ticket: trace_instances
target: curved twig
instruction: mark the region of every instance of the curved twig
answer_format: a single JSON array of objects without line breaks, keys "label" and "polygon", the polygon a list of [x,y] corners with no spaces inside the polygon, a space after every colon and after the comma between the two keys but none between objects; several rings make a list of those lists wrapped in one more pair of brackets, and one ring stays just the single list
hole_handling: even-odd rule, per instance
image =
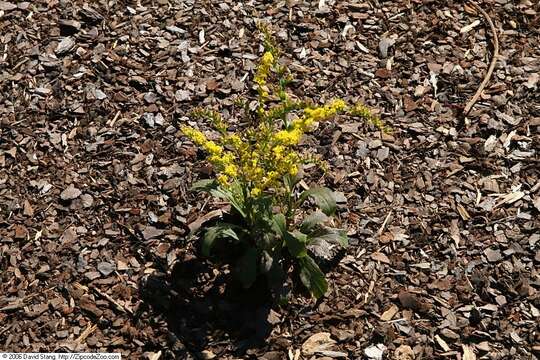
[{"label": "curved twig", "polygon": [[470,2],[484,17],[488,23],[491,29],[493,36],[493,41],[494,51],[491,63],[485,76],[482,82],[474,95],[468,102],[464,108],[463,113],[467,115],[481,95],[483,91],[490,79],[494,70],[497,61],[499,50],[499,44],[498,39],[497,32],[492,20],[488,14],[477,4],[473,2]]}]

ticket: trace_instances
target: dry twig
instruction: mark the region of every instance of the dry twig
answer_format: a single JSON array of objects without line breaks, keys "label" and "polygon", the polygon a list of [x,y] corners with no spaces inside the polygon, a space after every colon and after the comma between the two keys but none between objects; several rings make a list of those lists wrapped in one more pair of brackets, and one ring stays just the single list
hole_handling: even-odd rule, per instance
[{"label": "dry twig", "polygon": [[92,333],[97,329],[97,325],[92,325],[91,322],[88,326],[75,341],[75,343],[80,344],[84,342],[88,336]]},{"label": "dry twig", "polygon": [[494,51],[491,63],[485,76],[482,82],[474,95],[468,102],[464,108],[463,112],[465,116],[469,113],[472,108],[481,95],[483,91],[490,79],[494,70],[497,61],[499,50],[499,44],[496,29],[492,20],[490,16],[477,4],[473,2],[470,2],[484,17],[488,23],[491,29],[493,36],[493,41]]},{"label": "dry twig", "polygon": [[[133,310],[124,306],[114,299],[109,295],[103,292],[96,287],[92,287],[91,290],[93,291],[99,296],[108,301],[119,311],[125,313],[129,313],[129,314],[133,315]],[[78,288],[84,290],[85,292],[89,292],[89,288],[77,282],[75,282],[73,287]]]}]

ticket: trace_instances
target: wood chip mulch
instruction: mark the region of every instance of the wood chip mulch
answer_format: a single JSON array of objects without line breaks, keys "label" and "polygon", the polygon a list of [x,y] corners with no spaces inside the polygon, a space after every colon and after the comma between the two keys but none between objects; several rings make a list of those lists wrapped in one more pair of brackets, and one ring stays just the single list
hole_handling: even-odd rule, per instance
[{"label": "wood chip mulch", "polygon": [[[540,6],[536,1],[484,0],[477,3],[492,18],[499,39],[499,54],[492,77],[467,117],[462,110],[484,79],[493,55],[493,35],[485,17],[467,2],[422,0],[346,2],[342,1],[120,1],[0,0],[0,350],[16,352],[89,351],[120,352],[128,359],[434,359],[530,359],[540,357],[540,183],[539,176],[540,80]],[[209,175],[199,153],[177,133],[192,107],[209,105],[230,113],[238,96],[255,96],[250,80],[261,51],[256,21],[269,21],[283,49],[286,61],[296,77],[292,90],[298,97],[326,100],[336,97],[363,102],[379,113],[392,132],[383,134],[375,127],[346,118],[323,124],[305,140],[305,145],[328,160],[331,171],[325,175],[312,168],[306,182],[323,182],[339,191],[341,199],[339,217],[352,238],[347,253],[328,275],[331,289],[320,303],[299,296],[280,308],[254,307],[226,300],[218,271],[195,259],[187,235],[191,226],[220,205],[187,191],[192,180]]]}]

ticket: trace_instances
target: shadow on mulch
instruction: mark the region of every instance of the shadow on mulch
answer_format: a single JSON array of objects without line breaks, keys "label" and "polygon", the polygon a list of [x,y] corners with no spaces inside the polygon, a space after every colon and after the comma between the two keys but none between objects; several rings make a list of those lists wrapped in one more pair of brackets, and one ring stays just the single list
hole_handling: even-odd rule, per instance
[{"label": "shadow on mulch", "polygon": [[[154,313],[161,314],[167,322],[169,330],[183,343],[172,350],[177,355],[187,352],[197,354],[211,346],[214,353],[222,342],[224,350],[242,355],[249,349],[261,346],[271,333],[272,327],[267,319],[271,308],[270,295],[265,292],[266,286],[261,283],[248,290],[234,288],[226,275],[214,276],[212,268],[207,264],[196,258],[175,263],[169,274],[162,273],[149,275],[141,281],[140,287],[141,297]],[[219,343],[211,339],[220,339]],[[222,339],[227,339],[226,344]]]}]

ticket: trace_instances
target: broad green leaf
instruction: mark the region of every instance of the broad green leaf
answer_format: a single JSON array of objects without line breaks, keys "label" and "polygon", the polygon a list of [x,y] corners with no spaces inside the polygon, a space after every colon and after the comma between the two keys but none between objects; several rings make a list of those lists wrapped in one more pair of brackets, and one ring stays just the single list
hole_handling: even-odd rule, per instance
[{"label": "broad green leaf", "polygon": [[344,247],[348,247],[348,238],[345,231],[340,229],[326,228],[309,235],[308,239],[308,243],[312,244],[323,240],[329,243],[336,243]]},{"label": "broad green leaf", "polygon": [[287,230],[286,220],[284,215],[280,213],[274,215],[274,221],[273,228],[276,233],[279,234],[284,241],[287,247],[289,252],[293,257],[298,258],[307,255],[306,245],[307,239],[307,235],[300,232],[296,232],[292,233]]},{"label": "broad green leaf", "polygon": [[214,196],[228,201],[238,212],[241,216],[245,218],[246,214],[244,210],[242,199],[238,196],[237,196],[231,191],[230,190],[219,187],[220,188],[210,190],[210,193]]},{"label": "broad green leaf", "polygon": [[306,217],[303,221],[300,228],[300,231],[306,234],[308,234],[312,231],[318,226],[316,225],[321,225],[325,223],[325,222],[329,220],[328,216],[321,212],[322,211],[317,210]]},{"label": "broad green leaf", "polygon": [[215,197],[229,201],[232,199],[234,200],[234,195],[228,190],[223,189],[218,187],[219,188],[213,189],[211,189],[210,192]]},{"label": "broad green leaf", "polygon": [[258,252],[255,247],[250,248],[241,256],[236,264],[236,275],[238,279],[244,288],[248,288],[255,282],[257,275],[257,268]]},{"label": "broad green leaf", "polygon": [[202,191],[209,192],[214,189],[218,189],[218,184],[216,180],[210,179],[204,179],[202,180],[196,181],[196,182],[192,184],[191,189],[193,191]]},{"label": "broad green leaf", "polygon": [[300,195],[299,202],[301,204],[309,197],[313,198],[318,207],[321,209],[324,214],[328,215],[332,215],[336,210],[336,203],[335,196],[334,192],[327,188],[323,187],[319,187],[317,188],[313,188],[305,191]]},{"label": "broad green leaf", "polygon": [[227,189],[220,187],[216,180],[208,179],[204,179],[196,182],[192,185],[191,190],[196,191],[201,191],[208,192],[216,197],[227,201],[239,212],[241,216],[245,218],[246,216],[243,205],[243,201],[242,197],[234,193],[236,189],[237,191],[238,185],[233,183],[231,184],[229,189]]},{"label": "broad green leaf", "polygon": [[235,231],[232,229],[232,225],[224,223],[207,228],[202,241],[201,251],[203,256],[210,256],[211,249],[214,244],[216,239],[229,238],[239,240],[239,238]]},{"label": "broad green leaf", "polygon": [[283,238],[285,233],[287,232],[286,219],[284,215],[280,213],[274,215],[273,220],[273,230]]},{"label": "broad green leaf", "polygon": [[258,198],[252,200],[252,212],[253,219],[257,226],[261,229],[270,230],[273,224],[272,203],[272,198],[267,196],[262,197]]},{"label": "broad green leaf", "polygon": [[245,199],[243,194],[242,185],[237,181],[233,181],[229,186],[229,191],[231,195],[231,205],[235,207],[235,208],[243,218],[246,218],[246,214]]},{"label": "broad green leaf", "polygon": [[307,235],[300,232],[296,232],[292,233],[287,231],[284,234],[283,238],[290,254],[295,258],[299,258],[307,256],[307,251],[306,247],[307,239]]},{"label": "broad green leaf", "polygon": [[306,256],[299,259],[300,265],[301,266],[300,273],[300,278],[302,282],[314,297],[318,299],[319,298],[325,295],[328,289],[328,285],[323,273],[313,259],[309,256]]},{"label": "broad green leaf", "polygon": [[259,197],[252,200],[252,206],[259,211],[266,214],[271,214],[272,209],[272,205],[273,199],[269,196],[261,196],[263,197]]}]

